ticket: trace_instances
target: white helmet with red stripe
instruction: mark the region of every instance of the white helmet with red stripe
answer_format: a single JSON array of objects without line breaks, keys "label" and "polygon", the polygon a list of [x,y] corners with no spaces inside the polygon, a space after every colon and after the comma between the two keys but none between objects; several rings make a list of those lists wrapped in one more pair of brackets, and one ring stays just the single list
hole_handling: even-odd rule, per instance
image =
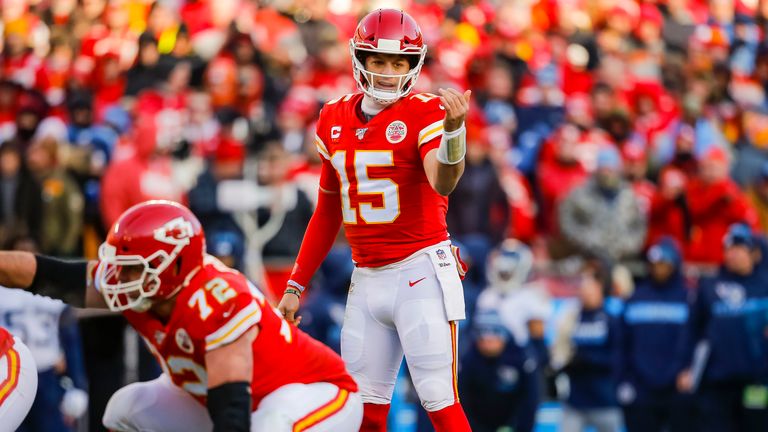
[{"label": "white helmet with red stripe", "polygon": [[[392,9],[377,9],[364,17],[358,25],[353,36],[350,40],[350,50],[353,62],[354,77],[361,91],[379,103],[385,105],[393,103],[409,93],[413,89],[424,62],[427,50],[420,28],[414,19],[403,11]],[[366,71],[365,62],[366,55],[371,53],[392,54],[399,54],[406,55],[409,60],[410,69],[406,74],[384,75]],[[398,84],[393,91],[374,87],[374,77],[385,77],[389,78],[398,77]]]}]

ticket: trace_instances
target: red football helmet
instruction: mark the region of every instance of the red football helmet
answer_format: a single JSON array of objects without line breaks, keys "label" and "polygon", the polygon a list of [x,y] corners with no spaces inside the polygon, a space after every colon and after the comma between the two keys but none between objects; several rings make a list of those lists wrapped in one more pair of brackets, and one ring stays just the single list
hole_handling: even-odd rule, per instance
[{"label": "red football helmet", "polygon": [[[361,91],[381,104],[391,104],[407,94],[413,89],[425,59],[427,47],[424,43],[421,31],[415,20],[405,12],[393,9],[377,9],[364,17],[358,25],[353,36],[350,40],[350,50],[353,62],[354,77]],[[377,76],[381,77],[385,75],[373,73],[366,70],[364,65],[366,52],[390,54],[404,54],[409,58],[410,68],[407,74],[390,75],[386,77],[397,77],[399,81],[395,91],[374,88],[373,78]]]},{"label": "red football helmet", "polygon": [[157,200],[135,205],[123,213],[108,233],[107,239],[99,248],[99,264],[96,274],[97,287],[104,297],[109,308],[114,311],[134,310],[145,311],[151,306],[154,299],[167,299],[178,292],[202,266],[205,253],[205,239],[201,224],[188,208],[174,202]]}]

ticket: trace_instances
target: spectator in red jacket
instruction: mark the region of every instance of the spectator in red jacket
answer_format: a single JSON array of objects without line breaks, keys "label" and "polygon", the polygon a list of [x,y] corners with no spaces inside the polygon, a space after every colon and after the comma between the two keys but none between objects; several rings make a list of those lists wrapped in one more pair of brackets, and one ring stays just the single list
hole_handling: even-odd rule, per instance
[{"label": "spectator in red jacket", "polygon": [[164,199],[182,202],[184,197],[184,190],[174,179],[172,170],[170,152],[174,149],[163,141],[165,136],[161,131],[154,116],[146,115],[137,120],[132,142],[133,153],[124,159],[114,161],[108,168],[102,180],[101,203],[102,216],[105,226],[111,226],[123,211],[138,203],[152,199]]},{"label": "spectator in red jacket", "polygon": [[736,183],[729,176],[729,167],[727,154],[720,148],[714,147],[705,154],[700,163],[698,176],[690,181],[686,190],[686,196],[691,217],[691,235],[686,254],[686,260],[707,265],[717,265],[723,261],[722,239],[731,224],[741,221],[757,229],[758,224],[756,212]]},{"label": "spectator in red jacket", "polygon": [[558,234],[557,223],[557,205],[574,188],[582,183],[588,175],[584,167],[577,158],[576,151],[580,137],[580,131],[575,125],[567,124],[556,131],[552,139],[555,155],[552,159],[541,160],[536,179],[541,198],[541,213],[542,233],[553,235]]},{"label": "spectator in red jacket", "polygon": [[684,173],[676,168],[667,168],[662,173],[659,180],[659,186],[652,197],[649,216],[649,225],[646,245],[656,244],[661,237],[668,236],[673,238],[681,245],[687,245],[690,231],[690,215],[685,194],[687,178]]}]

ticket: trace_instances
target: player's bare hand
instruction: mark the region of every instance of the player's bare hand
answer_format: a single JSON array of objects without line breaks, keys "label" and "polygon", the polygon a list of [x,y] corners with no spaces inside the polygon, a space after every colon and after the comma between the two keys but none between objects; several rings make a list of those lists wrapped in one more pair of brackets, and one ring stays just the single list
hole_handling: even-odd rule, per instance
[{"label": "player's bare hand", "polygon": [[692,392],[694,385],[693,375],[690,370],[684,370],[678,375],[677,380],[677,386],[678,390],[682,393],[688,393]]},{"label": "player's bare hand", "polygon": [[462,94],[457,90],[450,88],[438,90],[440,97],[440,101],[445,110],[444,131],[449,132],[459,129],[464,122],[469,109],[469,105],[471,94],[469,89]]},{"label": "player's bare hand", "polygon": [[301,316],[297,316],[296,314],[299,308],[300,303],[299,298],[296,294],[287,293],[283,295],[283,296],[278,306],[278,310],[282,313],[285,320],[294,325],[298,326],[301,320]]}]

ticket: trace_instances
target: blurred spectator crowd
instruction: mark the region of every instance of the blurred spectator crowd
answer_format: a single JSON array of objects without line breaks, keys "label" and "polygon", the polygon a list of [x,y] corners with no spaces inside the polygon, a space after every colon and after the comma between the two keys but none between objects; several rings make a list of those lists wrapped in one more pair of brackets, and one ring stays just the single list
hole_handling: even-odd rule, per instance
[{"label": "blurred spectator crowd", "polygon": [[[675,415],[704,406],[711,430],[748,430],[746,424],[761,424],[768,403],[767,308],[765,261],[768,205],[768,1],[755,0],[3,0],[0,48],[0,247],[36,251],[60,256],[93,258],[108,228],[126,208],[148,199],[171,199],[187,204],[203,222],[209,251],[258,282],[277,300],[282,292],[316,200],[319,160],[312,145],[313,123],[323,102],[355,91],[347,42],[361,16],[375,7],[402,7],[418,21],[430,50],[415,89],[420,92],[447,86],[473,90],[466,172],[451,198],[447,226],[473,268],[464,283],[471,317],[464,325],[462,378],[466,407],[476,430],[528,430],[538,402],[556,393],[564,399],[563,430],[577,430],[586,423],[612,431],[622,423],[619,402],[629,430],[657,430],[641,422],[656,417],[677,422],[664,406],[682,405]],[[126,345],[120,318],[81,316],[85,365],[91,390],[90,426],[95,431],[105,399],[122,383]],[[337,350],[351,259],[342,237],[320,270],[305,306],[305,329]],[[151,366],[139,366],[141,378],[158,372]],[[510,398],[489,398],[495,391]]]}]

